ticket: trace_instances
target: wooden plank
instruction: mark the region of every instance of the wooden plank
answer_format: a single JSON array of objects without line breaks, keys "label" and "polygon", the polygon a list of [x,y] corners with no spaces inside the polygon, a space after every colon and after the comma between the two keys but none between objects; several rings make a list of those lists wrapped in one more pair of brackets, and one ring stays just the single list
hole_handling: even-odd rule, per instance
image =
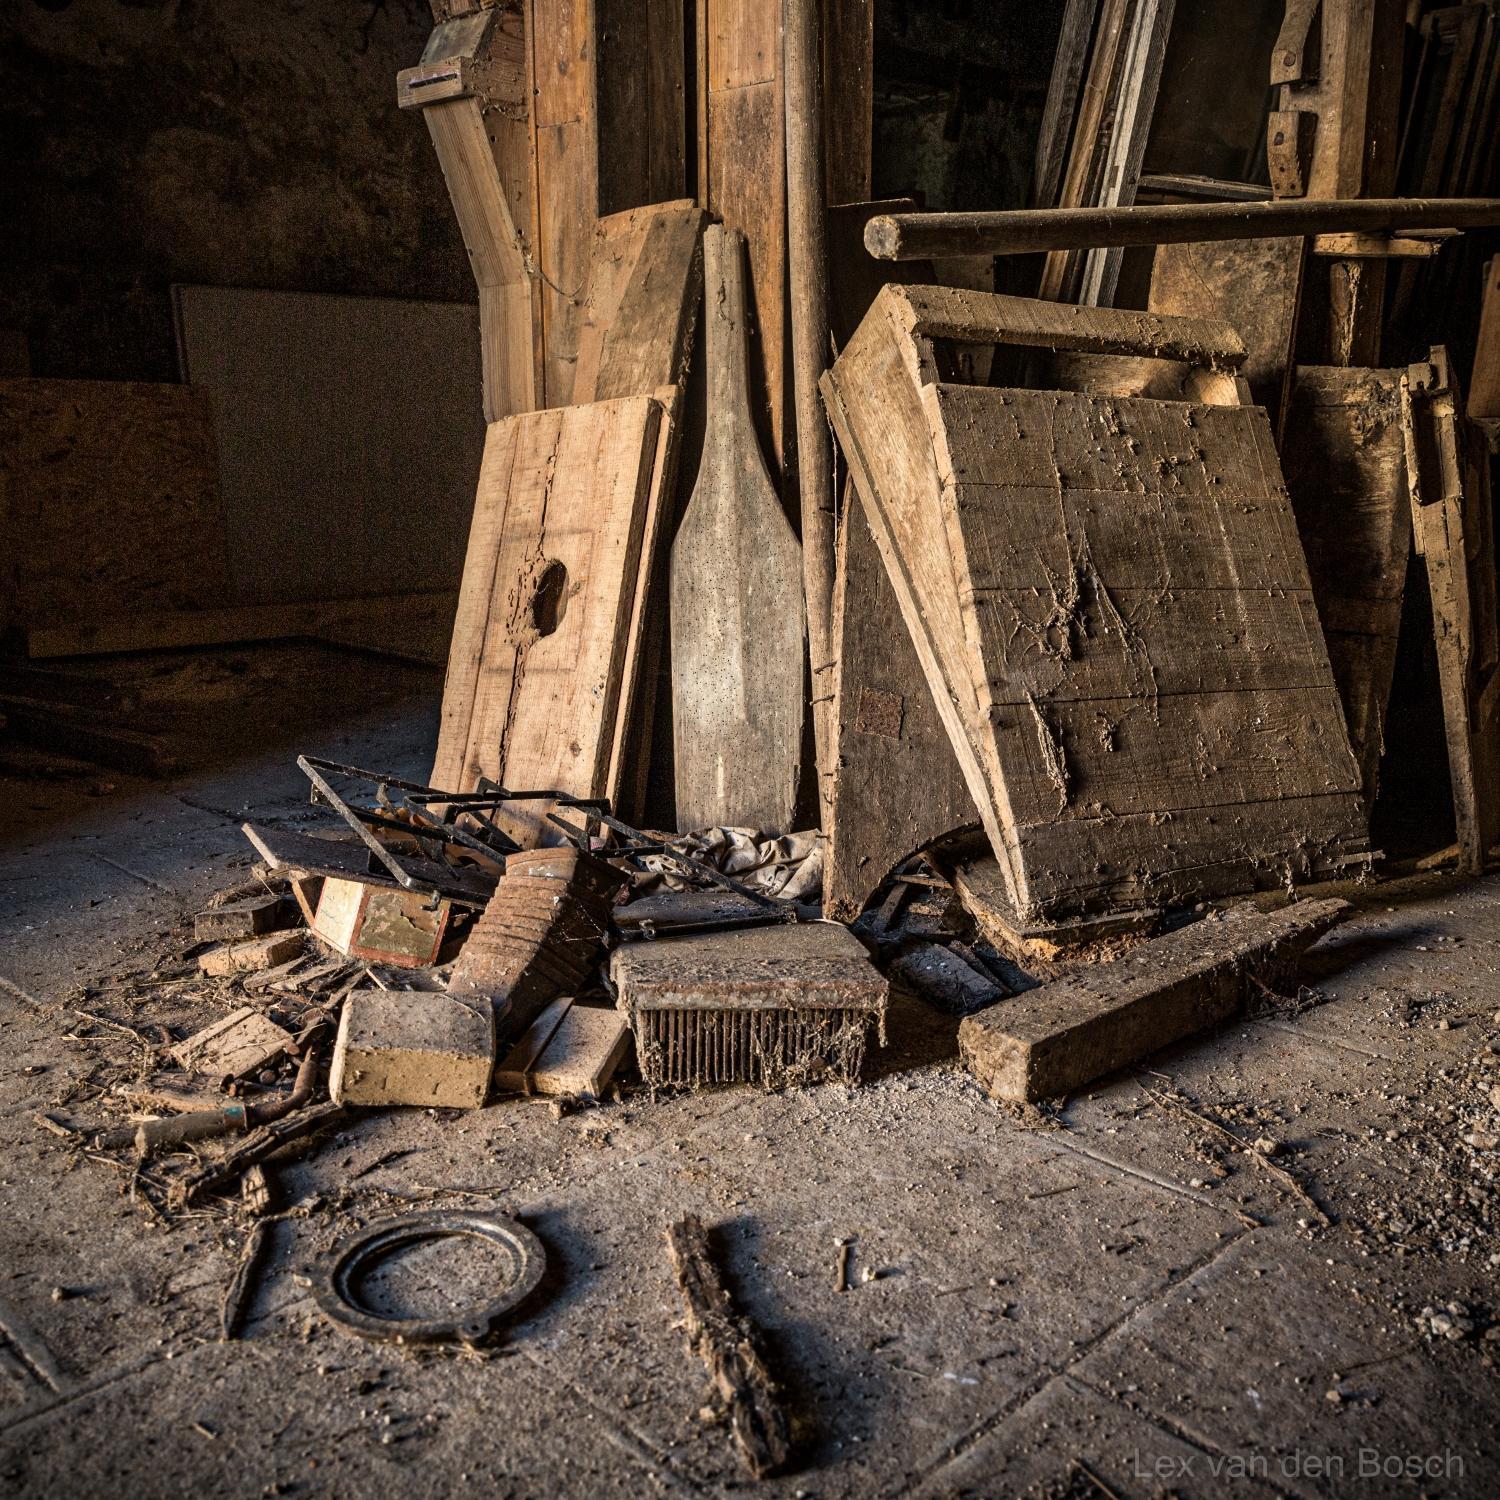
[{"label": "wooden plank", "polygon": [[[1134,203],[1156,104],[1174,9],[1174,0],[1138,0],[1126,58],[1126,69],[1116,104],[1114,126],[1101,163],[1101,180],[1093,201],[1102,206]],[[1122,254],[1120,247],[1098,247],[1083,255],[1078,301],[1088,306],[1111,306],[1118,280]]]},{"label": "wooden plank", "polygon": [[[662,405],[648,396],[522,415],[492,427],[477,499],[433,778],[436,785],[469,791],[483,775],[516,788],[553,788],[580,796],[602,796],[609,768],[652,477],[656,470]],[[501,816],[507,833],[534,844],[544,832],[545,805],[515,805]]]},{"label": "wooden plank", "polygon": [[112,615],[194,609],[222,601],[228,588],[228,567],[210,408],[204,394],[181,386],[123,382],[18,379],[0,381],[0,506],[7,542],[0,559],[0,626],[75,629]]},{"label": "wooden plank", "polygon": [[1100,0],[1067,0],[1059,31],[1059,38],[1038,135],[1031,203],[1037,207],[1052,207],[1057,205],[1068,148],[1079,105],[1079,96]]},{"label": "wooden plank", "polygon": [[831,205],[851,204],[868,199],[871,189],[873,142],[874,40],[875,0],[822,0],[822,61],[824,108],[824,152],[826,163],[826,202]]},{"label": "wooden plank", "polygon": [[618,1011],[597,1006],[574,1005],[568,1009],[529,1072],[530,1091],[541,1095],[600,1099],[631,1046],[630,1024]]},{"label": "wooden plank", "polygon": [[745,236],[748,256],[747,324],[750,338],[749,381],[752,414],[779,493],[785,464],[789,400],[787,314],[785,128],[782,76],[781,6],[758,0],[698,0],[699,106],[698,195],[705,208]]},{"label": "wooden plank", "polygon": [[742,237],[731,229],[712,225],[705,234],[706,348],[709,407],[702,465],[671,556],[671,629],[678,827],[690,829],[716,825],[750,826],[779,833],[792,829],[800,767],[805,659],[800,551],[773,487],[751,422],[745,336],[746,301]]},{"label": "wooden plank", "polygon": [[1031,1103],[1070,1093],[1118,1069],[1137,1063],[1162,1047],[1224,1021],[1243,1009],[1252,978],[1269,979],[1275,967],[1293,966],[1302,953],[1352,910],[1345,900],[1302,901],[1276,912],[1261,912],[1248,903],[1147,942],[1116,962],[1097,966],[1026,993],[962,1021],[958,1034],[963,1062],[992,1096]]},{"label": "wooden plank", "polygon": [[1206,316],[1222,319],[1237,330],[1247,349],[1242,371],[1256,403],[1266,408],[1279,434],[1290,388],[1305,263],[1305,241],[1299,236],[1189,243],[1159,245],[1153,262],[1148,309],[1156,314]]},{"label": "wooden plank", "polygon": [[536,1018],[496,1066],[493,1081],[495,1091],[503,1093],[531,1093],[531,1072],[560,1024],[574,1004],[573,996],[565,996],[551,1002]]},{"label": "wooden plank", "polygon": [[455,595],[440,591],[325,601],[128,614],[95,622],[47,626],[25,632],[28,656],[37,659],[175,649],[305,637],[334,640],[370,632],[370,649],[390,649],[400,655],[404,639],[420,635],[423,626],[433,621],[446,625],[455,608]]},{"label": "wooden plank", "polygon": [[[1102,0],[1062,182],[1056,197],[1057,208],[1093,207],[1095,203],[1101,164],[1111,138],[1115,107],[1136,0]],[[1081,270],[1081,259],[1065,254],[1049,254],[1043,268],[1038,295],[1045,300],[1073,300]]]},{"label": "wooden plank", "polygon": [[1282,451],[1286,480],[1368,806],[1374,805],[1385,717],[1394,671],[1411,534],[1400,397],[1400,372],[1303,366],[1297,373]]},{"label": "wooden plank", "polygon": [[[594,32],[597,46],[598,214],[605,217],[638,206],[680,198],[687,186],[686,153],[688,123],[686,118],[684,6],[679,0],[594,0]],[[574,402],[593,399],[574,393]]]},{"label": "wooden plank", "polygon": [[1500,608],[1497,604],[1495,550],[1488,456],[1466,419],[1460,390],[1445,349],[1433,348],[1428,361],[1409,367],[1403,386],[1407,471],[1416,546],[1424,561],[1429,588],[1461,871],[1480,874],[1500,834]]}]

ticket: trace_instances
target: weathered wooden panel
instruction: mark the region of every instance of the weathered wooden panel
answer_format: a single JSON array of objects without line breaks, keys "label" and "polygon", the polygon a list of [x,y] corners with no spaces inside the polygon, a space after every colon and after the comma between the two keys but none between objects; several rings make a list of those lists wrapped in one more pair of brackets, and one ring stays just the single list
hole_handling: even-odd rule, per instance
[{"label": "weathered wooden panel", "polygon": [[[824,387],[936,703],[1023,921],[1082,913],[1105,891],[1141,878],[1136,848],[1122,830],[1122,861],[1110,871],[1114,829],[1139,818],[1155,826],[1157,846],[1143,873],[1207,895],[1245,888],[1265,873],[1325,865],[1360,847],[1365,836],[1358,778],[1321,633],[1308,608],[1311,587],[1264,412],[1258,408],[944,385],[922,325],[969,342],[1040,342],[1038,314],[1012,316],[1011,299],[952,293],[951,317],[941,313],[942,289],[886,288]],[[1154,352],[1183,338],[1170,319],[1074,309],[1060,336],[1081,352]],[[1292,830],[1274,809],[1294,801],[1316,841]],[[1210,325],[1193,331],[1202,346],[1233,338]]]}]

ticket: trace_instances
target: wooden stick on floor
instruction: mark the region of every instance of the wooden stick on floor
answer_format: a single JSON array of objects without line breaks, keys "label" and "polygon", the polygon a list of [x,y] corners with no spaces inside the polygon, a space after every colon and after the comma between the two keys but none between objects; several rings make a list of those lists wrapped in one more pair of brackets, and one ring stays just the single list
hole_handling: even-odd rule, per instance
[{"label": "wooden stick on floor", "polygon": [[686,1325],[692,1350],[703,1360],[728,1411],[733,1435],[747,1468],[759,1479],[783,1470],[790,1456],[789,1428],[775,1385],[757,1349],[749,1323],[735,1315],[712,1253],[707,1229],[695,1215],[689,1215],[668,1227],[666,1238],[676,1277],[686,1303]]}]

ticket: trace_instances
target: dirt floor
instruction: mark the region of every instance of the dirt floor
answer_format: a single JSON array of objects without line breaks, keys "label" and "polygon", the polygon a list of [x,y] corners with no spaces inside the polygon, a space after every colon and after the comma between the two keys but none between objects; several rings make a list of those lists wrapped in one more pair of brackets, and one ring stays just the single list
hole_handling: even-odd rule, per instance
[{"label": "dirt floor", "polygon": [[[1364,891],[1358,915],[1309,955],[1307,989],[1043,1113],[1016,1114],[987,1101],[956,1062],[955,1019],[902,999],[861,1087],[622,1100],[558,1118],[545,1102],[506,1101],[476,1113],[372,1112],[275,1170],[282,1207],[241,1339],[221,1343],[218,1318],[248,1223],[228,1199],[158,1223],[117,1162],[90,1156],[36,1118],[124,1118],[108,1087],[138,1064],[156,1024],[182,1032],[213,1017],[190,983],[131,990],[120,977],[178,961],[203,901],[250,869],[242,818],[301,827],[310,818],[297,750],[420,777],[430,768],[439,681],[436,672],[309,645],[135,659],[110,666],[182,741],[187,769],[152,783],[8,747],[0,752],[0,1044],[5,1052],[0,1183],[0,1492],[263,1495],[720,1493],[748,1487],[698,1361],[688,1353],[661,1233],[668,1218],[691,1210],[719,1227],[737,1299],[759,1322],[795,1414],[799,1469],[760,1488],[787,1496],[1493,1495],[1500,1470],[1500,1246],[1495,1239],[1500,1085],[1500,880],[1463,885],[1437,874]],[[533,1309],[484,1354],[406,1353],[337,1331],[317,1311],[309,1280],[326,1248],[354,1227],[394,1211],[442,1205],[493,1207],[523,1217],[547,1247],[550,1274]],[[392,1271],[382,1294],[436,1309],[484,1287],[482,1267],[432,1251]],[[848,1291],[834,1288],[840,1239],[852,1241]]]}]

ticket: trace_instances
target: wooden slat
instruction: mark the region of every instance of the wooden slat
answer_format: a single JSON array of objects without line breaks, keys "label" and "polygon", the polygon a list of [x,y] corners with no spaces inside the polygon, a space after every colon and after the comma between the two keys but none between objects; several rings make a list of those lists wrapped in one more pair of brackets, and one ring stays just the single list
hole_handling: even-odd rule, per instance
[{"label": "wooden slat", "polygon": [[1154,939],[1113,963],[1093,966],[964,1020],[958,1033],[963,1060],[990,1094],[1006,1099],[1032,1102],[1073,1091],[1112,1071],[1137,1062],[1162,1047],[1230,1018],[1250,999],[1250,978],[1272,979],[1271,964],[1290,964],[1352,910],[1346,901],[1327,899],[1299,902],[1279,912],[1262,912],[1247,904]]}]

